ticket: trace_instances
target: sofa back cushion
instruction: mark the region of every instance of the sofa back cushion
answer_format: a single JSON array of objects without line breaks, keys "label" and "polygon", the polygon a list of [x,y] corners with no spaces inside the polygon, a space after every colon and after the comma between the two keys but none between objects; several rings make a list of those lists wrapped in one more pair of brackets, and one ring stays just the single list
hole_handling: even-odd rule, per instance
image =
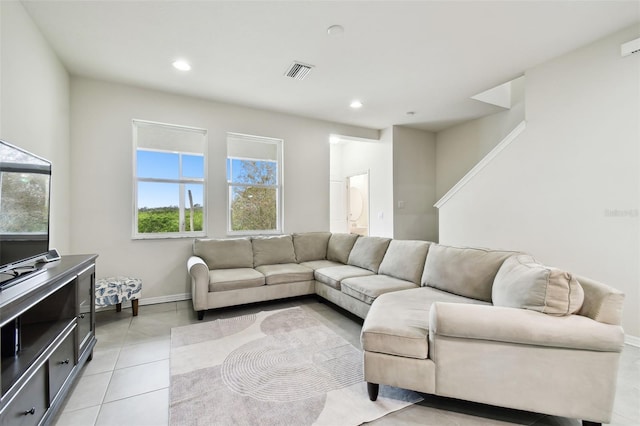
[{"label": "sofa back cushion", "polygon": [[327,260],[335,261],[347,264],[350,253],[356,241],[360,237],[357,234],[333,233],[329,239],[327,250]]},{"label": "sofa back cushion", "polygon": [[428,286],[466,297],[491,302],[493,281],[500,267],[505,259],[515,254],[514,252],[504,251],[498,251],[474,248],[463,248],[453,247],[436,244],[432,244],[429,249],[421,282],[422,286]]},{"label": "sofa back cushion", "polygon": [[306,233],[297,233],[293,234],[293,241],[296,259],[298,263],[319,260],[325,260],[327,256],[327,248],[329,240],[331,236],[331,232],[308,232]]},{"label": "sofa back cushion", "polygon": [[378,273],[409,281],[419,285],[430,243],[425,241],[392,240],[389,244],[388,248],[380,265]]},{"label": "sofa back cushion", "polygon": [[523,254],[507,258],[500,268],[495,278],[492,290],[493,305],[533,310],[551,315],[563,316],[575,313],[581,308],[584,300],[584,293],[581,286],[572,274],[553,268],[547,267],[535,261],[532,256]]},{"label": "sofa back cushion", "polygon": [[390,238],[374,237],[362,237],[357,239],[349,255],[347,264],[369,270],[378,274],[378,270],[391,240]]},{"label": "sofa back cushion", "polygon": [[255,237],[251,240],[253,247],[253,266],[256,267],[263,265],[268,265],[290,263],[296,263],[293,241],[291,235],[281,235],[283,236],[265,237]]},{"label": "sofa back cushion", "polygon": [[253,253],[251,240],[247,238],[239,238],[237,239],[195,239],[193,245],[193,253],[204,260],[210,270],[221,269],[244,268],[253,268]]}]

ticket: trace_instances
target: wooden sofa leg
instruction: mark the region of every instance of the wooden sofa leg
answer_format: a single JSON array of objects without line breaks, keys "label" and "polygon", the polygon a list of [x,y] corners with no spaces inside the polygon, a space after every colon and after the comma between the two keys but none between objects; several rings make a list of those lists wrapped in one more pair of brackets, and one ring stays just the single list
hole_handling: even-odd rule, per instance
[{"label": "wooden sofa leg", "polygon": [[583,420],[582,423],[583,426],[602,426],[602,423],[594,422]]},{"label": "wooden sofa leg", "polygon": [[205,310],[200,310],[202,311],[197,311],[198,320],[203,320],[205,312]]},{"label": "wooden sofa leg", "polygon": [[377,399],[378,394],[379,390],[379,384],[367,382],[367,389],[370,401],[376,401]]}]

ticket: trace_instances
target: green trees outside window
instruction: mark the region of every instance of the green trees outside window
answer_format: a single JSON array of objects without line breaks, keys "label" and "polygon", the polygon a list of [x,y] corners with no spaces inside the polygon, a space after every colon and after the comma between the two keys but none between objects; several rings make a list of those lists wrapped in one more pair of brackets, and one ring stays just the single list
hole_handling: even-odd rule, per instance
[{"label": "green trees outside window", "polygon": [[134,158],[135,174],[135,212],[133,238],[155,238],[204,236],[206,228],[205,194],[206,176],[206,130],[166,124],[134,120],[133,124],[134,128],[135,154]]},{"label": "green trees outside window", "polygon": [[[176,206],[171,206],[167,207],[145,208],[138,209],[138,232],[143,233],[157,233],[180,232],[179,208]],[[196,204],[194,207],[194,225],[192,229],[187,228],[191,221],[191,210],[185,211],[185,221],[187,225],[186,231],[203,231],[203,211],[202,206]]]},{"label": "green trees outside window", "polygon": [[233,183],[230,188],[230,195],[231,227],[232,231],[242,231],[273,230],[277,229],[277,220],[278,216],[277,201],[278,197],[277,188],[277,163],[273,161],[265,161],[230,159],[231,169],[235,171],[231,178]]},{"label": "green trees outside window", "polygon": [[273,138],[235,133],[227,133],[227,156],[228,214],[227,231],[229,235],[260,234],[270,234],[282,232],[282,178],[283,140]]}]

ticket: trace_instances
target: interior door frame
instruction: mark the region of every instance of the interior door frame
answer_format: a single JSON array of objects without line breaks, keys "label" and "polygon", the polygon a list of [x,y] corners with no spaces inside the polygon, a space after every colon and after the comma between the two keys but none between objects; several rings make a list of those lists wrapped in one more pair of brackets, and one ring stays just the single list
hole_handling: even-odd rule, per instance
[{"label": "interior door frame", "polygon": [[350,187],[351,189],[350,180],[355,177],[365,176],[366,186],[366,194],[364,194],[366,198],[366,215],[367,229],[366,236],[370,235],[371,218],[370,211],[370,192],[371,194],[370,185],[370,171],[368,168],[366,171],[357,173],[352,173],[346,176],[345,177],[345,183],[346,189],[345,193],[346,201],[346,210],[347,230],[349,233],[351,229],[350,224],[351,223],[350,218],[351,205],[350,196]]}]

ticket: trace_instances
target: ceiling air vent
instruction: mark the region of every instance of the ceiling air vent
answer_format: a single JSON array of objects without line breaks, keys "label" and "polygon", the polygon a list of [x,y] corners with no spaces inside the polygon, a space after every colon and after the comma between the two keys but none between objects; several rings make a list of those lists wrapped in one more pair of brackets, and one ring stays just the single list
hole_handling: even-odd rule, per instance
[{"label": "ceiling air vent", "polygon": [[293,62],[287,70],[284,75],[287,77],[293,78],[297,80],[302,80],[306,77],[313,67],[314,66],[298,62]]},{"label": "ceiling air vent", "polygon": [[640,38],[636,39],[628,42],[621,45],[621,56],[627,56],[636,53],[640,52]]}]

